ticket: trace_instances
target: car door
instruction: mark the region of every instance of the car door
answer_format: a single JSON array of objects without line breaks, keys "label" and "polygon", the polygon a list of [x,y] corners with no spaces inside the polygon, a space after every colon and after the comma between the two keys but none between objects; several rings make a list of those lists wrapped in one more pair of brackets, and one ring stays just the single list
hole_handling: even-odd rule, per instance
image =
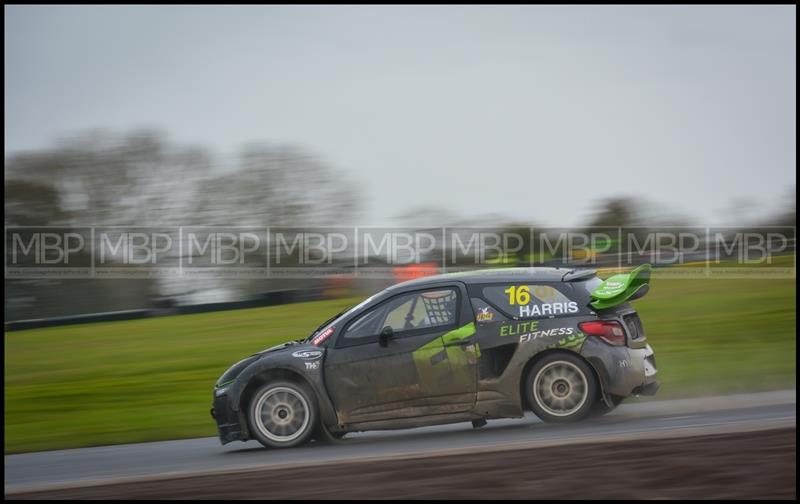
[{"label": "car door", "polygon": [[[352,423],[465,411],[473,408],[477,386],[476,350],[471,338],[474,333],[471,309],[462,307],[463,291],[457,286],[446,286],[398,294],[353,317],[338,336],[333,348],[329,349],[325,364],[325,378],[329,393],[344,423]],[[386,327],[392,327],[393,336],[381,344],[380,333]]]}]

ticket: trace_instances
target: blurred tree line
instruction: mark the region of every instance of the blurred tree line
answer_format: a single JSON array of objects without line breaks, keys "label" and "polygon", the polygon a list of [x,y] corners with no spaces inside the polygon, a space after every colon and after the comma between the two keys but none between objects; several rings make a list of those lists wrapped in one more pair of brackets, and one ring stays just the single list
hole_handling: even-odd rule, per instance
[{"label": "blurred tree line", "polygon": [[[157,131],[147,130],[118,135],[99,130],[57,142],[52,148],[12,154],[5,159],[5,226],[169,226],[206,225],[210,226],[321,225],[352,223],[361,206],[359,188],[344,174],[297,147],[254,143],[245,146],[232,162],[219,162],[209,150],[201,147],[175,145]],[[221,281],[133,279],[129,280],[53,279],[21,280],[6,280],[6,320],[150,307],[159,297],[212,288]],[[254,279],[225,281],[226,289],[238,291],[244,295],[287,287],[287,281]]]},{"label": "blurred tree line", "polygon": [[[171,144],[159,131],[147,130],[118,134],[97,130],[58,142],[48,149],[11,154],[5,161],[5,226],[255,226],[317,226],[354,224],[362,207],[361,192],[356,182],[299,147],[261,143],[246,144],[233,158],[222,160],[204,147]],[[270,291],[320,286],[321,279],[238,279],[234,280],[169,278],[165,279],[102,280],[78,279],[6,280],[6,320],[153,307],[173,298],[206,292],[244,298]],[[398,217],[401,225],[431,226],[480,226],[522,236],[522,250],[492,258],[492,265],[551,264],[564,250],[541,253],[539,227],[533,222],[513,222],[499,214],[459,217],[446,207],[414,206]],[[693,226],[691,217],[640,198],[617,196],[597,201],[582,225],[571,230],[588,234],[601,233],[609,228],[630,227],[642,235],[661,226]],[[794,187],[781,204],[783,209],[761,224],[794,226],[797,213]],[[750,226],[759,222],[742,207],[742,226]],[[458,263],[468,264],[471,259],[465,255]],[[618,242],[608,252],[617,252]],[[168,260],[178,262],[177,254]]]},{"label": "blurred tree line", "polygon": [[359,193],[354,183],[345,176],[297,147],[253,143],[244,147],[233,166],[218,166],[209,150],[193,146],[183,147],[170,144],[156,131],[139,131],[124,135],[99,132],[60,142],[53,148],[41,151],[17,153],[7,158],[5,166],[5,225],[111,226],[140,225],[154,226],[171,225],[286,225],[300,223],[307,225],[327,225],[351,221],[360,206]]}]

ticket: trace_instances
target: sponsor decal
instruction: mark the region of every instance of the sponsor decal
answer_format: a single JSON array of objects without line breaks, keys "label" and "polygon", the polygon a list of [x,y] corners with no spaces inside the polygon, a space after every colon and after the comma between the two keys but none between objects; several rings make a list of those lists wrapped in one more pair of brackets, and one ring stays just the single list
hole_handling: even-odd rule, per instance
[{"label": "sponsor decal", "polygon": [[313,360],[318,358],[322,355],[322,351],[318,350],[299,350],[292,353],[292,356],[298,358],[305,360]]},{"label": "sponsor decal", "polygon": [[321,361],[315,361],[311,362],[306,362],[304,363],[307,370],[315,370],[319,368],[320,362]]},{"label": "sponsor decal", "polygon": [[540,321],[524,321],[518,323],[514,325],[507,324],[500,327],[500,336],[513,336],[519,334],[536,330]]},{"label": "sponsor decal", "polygon": [[492,320],[494,316],[494,312],[488,307],[484,307],[486,308],[481,308],[476,316],[476,321],[481,322],[488,322]]},{"label": "sponsor decal", "polygon": [[512,325],[504,325],[500,327],[500,336],[514,336],[519,335],[519,342],[523,343],[546,337],[557,336],[569,336],[575,334],[574,328],[570,327],[560,327],[542,330],[538,330],[539,321],[525,321]]},{"label": "sponsor decal", "polygon": [[579,331],[578,330],[575,334],[569,335],[564,338],[560,339],[557,343],[549,345],[545,348],[563,348],[572,350],[578,352],[586,339],[586,335]]},{"label": "sponsor decal", "polygon": [[334,331],[334,327],[330,327],[324,331],[316,336],[312,341],[312,345],[318,346],[326,340]]},{"label": "sponsor decal", "polygon": [[557,315],[578,313],[579,310],[577,302],[573,301],[567,302],[547,303],[538,305],[536,304],[525,305],[519,306],[519,316],[523,317],[556,316]]},{"label": "sponsor decal", "polygon": [[619,360],[618,363],[619,367],[624,368],[626,368],[630,366],[630,361],[626,360]]},{"label": "sponsor decal", "polygon": [[574,329],[570,327],[563,327],[557,328],[535,332],[528,333],[520,335],[519,343],[523,343],[542,338],[553,336],[568,336],[574,334]]},{"label": "sponsor decal", "polygon": [[518,306],[520,318],[530,317],[553,316],[563,314],[568,314],[577,313],[579,310],[577,302],[571,301],[555,288],[544,286],[533,286],[533,291],[529,285],[521,285],[519,286],[510,286],[502,292],[508,295],[508,304],[511,306]]}]

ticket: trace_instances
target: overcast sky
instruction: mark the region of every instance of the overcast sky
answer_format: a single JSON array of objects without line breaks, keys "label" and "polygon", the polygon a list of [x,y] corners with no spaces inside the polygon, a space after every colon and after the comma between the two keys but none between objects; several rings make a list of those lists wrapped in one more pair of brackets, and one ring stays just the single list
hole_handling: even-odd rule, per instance
[{"label": "overcast sky", "polygon": [[160,128],[175,142],[201,144],[230,156],[247,140],[296,143],[360,180],[367,197],[363,224],[383,224],[414,206],[437,205],[464,216],[497,213],[522,222],[570,226],[583,220],[598,197],[625,194],[649,198],[689,214],[705,224],[722,222],[732,199],[749,198],[763,214],[776,208],[796,181],[796,6],[675,7],[403,6],[341,7],[282,6],[190,7],[11,7],[5,7],[5,153],[46,147],[59,138],[87,128]]}]

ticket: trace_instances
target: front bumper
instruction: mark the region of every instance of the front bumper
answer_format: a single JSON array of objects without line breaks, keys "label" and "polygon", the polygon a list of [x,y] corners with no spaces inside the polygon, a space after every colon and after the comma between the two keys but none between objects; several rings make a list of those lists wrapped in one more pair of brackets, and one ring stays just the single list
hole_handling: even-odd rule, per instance
[{"label": "front bumper", "polygon": [[223,445],[236,440],[240,440],[244,441],[248,439],[248,433],[244,426],[245,422],[240,413],[235,411],[230,407],[230,403],[226,395],[222,395],[214,398],[211,410],[211,416],[216,421],[219,439]]}]

